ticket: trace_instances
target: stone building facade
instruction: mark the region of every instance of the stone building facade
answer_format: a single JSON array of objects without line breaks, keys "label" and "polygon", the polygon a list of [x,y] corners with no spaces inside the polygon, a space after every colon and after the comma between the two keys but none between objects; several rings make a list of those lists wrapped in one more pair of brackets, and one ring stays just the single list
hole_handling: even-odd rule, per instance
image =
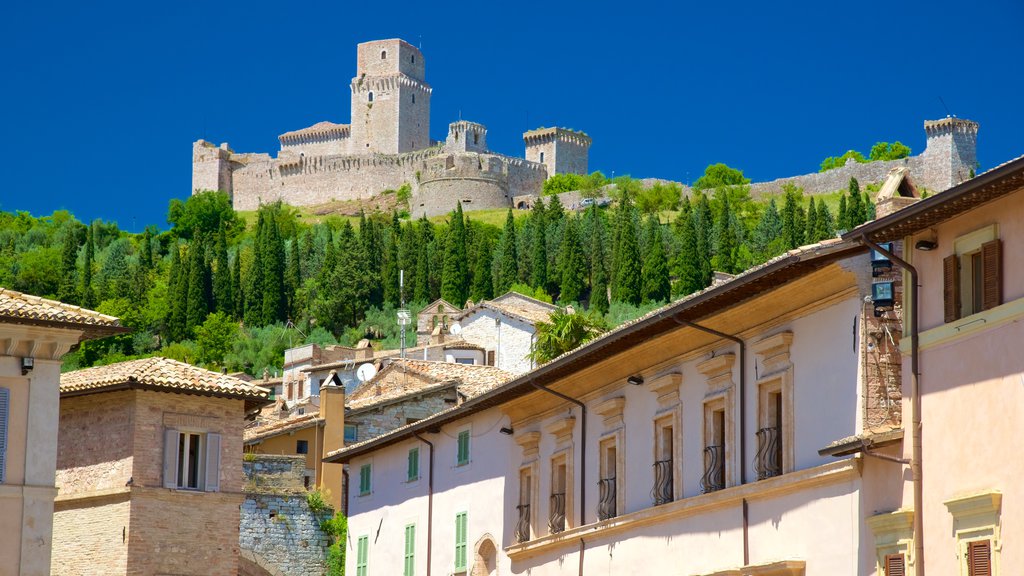
[{"label": "stone building facade", "polygon": [[56,481],[59,491],[54,512],[54,542],[51,573],[65,575],[236,575],[238,570],[238,537],[239,507],[242,502],[242,430],[245,414],[263,404],[268,392],[239,380],[163,358],[151,358],[65,373],[61,379],[60,424]]},{"label": "stone building facade", "polygon": [[201,139],[193,144],[192,191],[219,190],[229,194],[236,210],[253,210],[263,203],[280,200],[298,206],[364,198],[408,184],[415,194],[410,206],[414,215],[445,213],[459,202],[467,209],[510,207],[512,195],[538,194],[546,177],[560,171],[585,172],[590,139],[580,133],[562,129],[546,129],[525,133],[527,160],[489,152],[484,125],[460,120],[451,124],[445,143],[430,139],[430,104],[433,90],[425,80],[425,61],[420,50],[399,38],[358,44],[356,74],[350,84],[350,124],[323,122],[279,136],[280,149],[276,157],[261,153],[235,153],[225,142],[218,146]]}]

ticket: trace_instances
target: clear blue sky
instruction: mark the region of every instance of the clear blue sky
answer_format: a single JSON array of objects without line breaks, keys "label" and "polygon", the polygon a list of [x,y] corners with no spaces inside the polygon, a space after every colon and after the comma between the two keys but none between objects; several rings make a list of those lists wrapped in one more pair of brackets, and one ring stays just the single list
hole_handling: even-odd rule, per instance
[{"label": "clear blue sky", "polygon": [[883,2],[542,2],[137,2],[10,2],[0,23],[0,47],[4,56],[1,150],[6,166],[0,197],[0,208],[43,214],[65,207],[84,220],[103,218],[137,230],[150,223],[164,227],[168,200],[190,194],[191,142],[201,137],[247,152],[276,152],[278,134],[323,120],[348,122],[348,102],[357,42],[398,36],[422,47],[433,92],[431,136],[442,140],[449,122],[461,117],[487,124],[490,147],[500,152],[522,155],[521,132],[544,124],[581,129],[592,135],[591,170],[692,182],[709,163],[726,162],[756,181],[815,171],[822,158],[853,148],[865,151],[877,140],[901,140],[918,153],[924,148],[923,120],[944,117],[940,95],[953,114],[980,122],[979,160],[984,170],[1024,153],[1021,59],[1024,54],[1024,3],[1014,0],[969,3],[940,0],[902,0]]}]

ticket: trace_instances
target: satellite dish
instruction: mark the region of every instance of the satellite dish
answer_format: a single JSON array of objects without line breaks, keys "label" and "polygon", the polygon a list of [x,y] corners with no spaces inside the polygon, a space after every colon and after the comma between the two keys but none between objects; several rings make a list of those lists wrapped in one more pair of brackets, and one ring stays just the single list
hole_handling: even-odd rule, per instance
[{"label": "satellite dish", "polygon": [[454,335],[458,335],[462,333],[462,329],[461,325],[457,322],[453,322],[450,327],[449,329],[450,333]]},{"label": "satellite dish", "polygon": [[358,368],[356,373],[357,377],[360,382],[365,382],[371,379],[376,375],[377,371],[376,367],[371,363],[365,363]]}]

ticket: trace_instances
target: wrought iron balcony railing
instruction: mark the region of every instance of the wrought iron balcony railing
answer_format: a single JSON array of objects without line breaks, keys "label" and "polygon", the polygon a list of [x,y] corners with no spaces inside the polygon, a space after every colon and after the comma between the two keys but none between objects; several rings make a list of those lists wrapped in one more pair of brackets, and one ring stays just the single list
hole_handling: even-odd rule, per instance
[{"label": "wrought iron balcony railing", "polygon": [[725,488],[725,469],[724,446],[709,446],[704,449],[705,471],[701,481],[701,486],[703,493],[708,493]]},{"label": "wrought iron balcony railing", "polygon": [[551,495],[550,502],[550,514],[548,526],[551,533],[558,533],[565,530],[565,522],[566,518],[565,513],[565,493],[556,493]]},{"label": "wrought iron balcony railing", "polygon": [[655,479],[653,488],[651,493],[655,506],[673,501],[673,478],[672,459],[666,460],[658,461],[654,463],[654,473]]},{"label": "wrought iron balcony railing", "polygon": [[516,525],[515,534],[518,542],[527,542],[530,538],[530,504],[521,504],[516,507],[518,512],[518,520]]},{"label": "wrought iron balcony railing", "polygon": [[755,459],[755,467],[759,480],[776,476],[782,475],[782,455],[781,432],[780,427],[766,427],[757,431],[758,449]]},{"label": "wrought iron balcony railing", "polygon": [[599,480],[599,501],[597,511],[599,520],[604,520],[616,516],[616,478],[613,477]]}]

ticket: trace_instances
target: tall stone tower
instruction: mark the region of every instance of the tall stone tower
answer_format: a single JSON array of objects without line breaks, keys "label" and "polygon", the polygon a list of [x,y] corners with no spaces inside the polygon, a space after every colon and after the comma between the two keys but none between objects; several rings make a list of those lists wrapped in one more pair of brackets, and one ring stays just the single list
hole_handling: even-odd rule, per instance
[{"label": "tall stone tower", "polygon": [[430,147],[429,127],[431,87],[425,82],[423,56],[419,50],[403,40],[391,39],[358,44],[357,53],[357,72],[351,83],[351,152],[355,154],[378,153],[394,154]]},{"label": "tall stone tower", "polygon": [[232,151],[225,142],[218,146],[204,140],[199,140],[193,143],[192,184],[192,192],[203,191],[219,191],[227,193],[229,197],[233,197],[233,177],[231,169],[231,159]]},{"label": "tall stone tower", "polygon": [[976,142],[979,124],[973,121],[952,117],[948,117],[940,120],[925,121],[924,125],[926,132],[926,148],[922,156],[924,167],[924,186],[933,191],[942,191],[957,185],[973,177],[977,164]]},{"label": "tall stone tower", "polygon": [[587,174],[589,148],[591,144],[591,138],[584,133],[563,128],[541,128],[524,133],[523,137],[526,147],[525,156],[527,160],[544,164],[547,168],[548,177],[562,173]]}]

